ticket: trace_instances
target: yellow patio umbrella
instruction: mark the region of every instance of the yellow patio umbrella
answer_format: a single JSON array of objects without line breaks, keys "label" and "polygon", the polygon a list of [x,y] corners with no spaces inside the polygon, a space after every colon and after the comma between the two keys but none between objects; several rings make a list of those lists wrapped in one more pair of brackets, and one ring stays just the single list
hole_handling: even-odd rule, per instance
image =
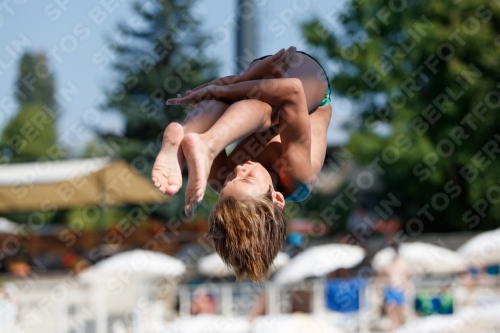
[{"label": "yellow patio umbrella", "polygon": [[131,204],[158,204],[166,202],[167,198],[160,193],[153,185],[151,181],[135,170],[127,162],[104,157],[99,158],[81,159],[59,161],[42,161],[38,162],[0,165],[0,212],[8,212],[24,210],[46,210],[62,209],[90,205],[109,206]]}]

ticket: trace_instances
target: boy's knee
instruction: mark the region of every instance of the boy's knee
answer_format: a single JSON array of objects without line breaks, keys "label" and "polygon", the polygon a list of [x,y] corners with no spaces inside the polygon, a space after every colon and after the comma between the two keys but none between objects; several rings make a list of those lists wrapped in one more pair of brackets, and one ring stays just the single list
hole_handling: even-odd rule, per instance
[{"label": "boy's knee", "polygon": [[284,81],[283,82],[281,88],[281,93],[282,99],[281,97],[282,102],[287,103],[285,104],[302,105],[305,101],[305,97],[303,85],[301,80],[296,78],[287,78],[285,79],[280,79]]},{"label": "boy's knee", "polygon": [[302,82],[300,79],[296,78],[286,78],[284,84],[286,84],[287,88],[287,91],[292,95],[297,95],[302,92],[303,92],[303,87]]}]

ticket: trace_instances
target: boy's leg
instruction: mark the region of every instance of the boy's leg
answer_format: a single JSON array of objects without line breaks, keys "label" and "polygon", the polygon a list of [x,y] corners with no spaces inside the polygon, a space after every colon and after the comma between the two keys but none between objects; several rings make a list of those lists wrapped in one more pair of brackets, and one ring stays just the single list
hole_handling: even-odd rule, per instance
[{"label": "boy's leg", "polygon": [[223,102],[214,100],[208,100],[196,104],[189,113],[181,126],[179,123],[172,123],[168,125],[163,134],[162,147],[156,158],[152,173],[152,179],[155,186],[163,193],[169,195],[173,195],[179,190],[182,185],[182,169],[185,163],[185,158],[180,147],[181,142],[185,134],[190,133],[204,133],[220,118],[229,105]]},{"label": "boy's leg", "polygon": [[183,129],[185,134],[192,133],[197,133],[199,134],[204,133],[210,129],[224,113],[230,105],[221,101],[213,100],[207,100],[199,103],[194,106],[188,114],[182,124]]},{"label": "boy's leg", "polygon": [[190,133],[185,135],[181,145],[188,163],[189,175],[186,193],[186,215],[191,216],[196,206],[200,203],[205,191],[210,170],[214,158],[228,145],[250,134],[264,130],[270,127],[273,109],[269,104],[256,100],[243,100],[234,103],[228,107],[224,113],[209,130],[202,134]]}]

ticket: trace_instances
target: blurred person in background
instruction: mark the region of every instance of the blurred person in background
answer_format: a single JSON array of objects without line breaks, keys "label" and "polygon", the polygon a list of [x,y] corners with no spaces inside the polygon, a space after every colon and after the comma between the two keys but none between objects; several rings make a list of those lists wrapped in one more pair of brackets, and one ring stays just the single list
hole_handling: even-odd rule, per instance
[{"label": "blurred person in background", "polygon": [[7,261],[7,269],[9,273],[16,277],[26,277],[30,274],[31,270],[31,266],[29,265],[28,260],[26,256],[20,255],[14,258]]},{"label": "blurred person in background", "polygon": [[195,290],[193,294],[193,298],[191,304],[191,314],[216,314],[216,305],[214,300],[208,293],[205,288],[200,287]]},{"label": "blurred person in background", "polygon": [[288,235],[284,248],[284,252],[286,253],[292,258],[304,250],[305,244],[305,240],[303,235],[297,232],[292,232]]},{"label": "blurred person in background", "polygon": [[66,252],[61,258],[61,263],[64,268],[71,271],[73,273],[77,274],[85,269],[90,266],[89,262],[74,252]]},{"label": "blurred person in background", "polygon": [[469,269],[460,272],[459,271],[457,285],[454,291],[454,299],[457,311],[464,307],[474,305],[476,302],[477,297],[476,288],[478,281],[477,276],[475,270]]},{"label": "blurred person in background", "polygon": [[366,243],[369,238],[375,231],[374,227],[378,219],[373,213],[369,211],[368,204],[365,202],[361,202],[350,214],[347,219],[347,230],[350,236],[356,243],[363,247],[366,247]]},{"label": "blurred person in background", "polygon": [[266,314],[267,306],[267,297],[266,292],[261,292],[263,293],[258,294],[253,306],[249,313],[249,317],[248,318],[251,324],[254,321],[257,316],[262,316]]},{"label": "blurred person in background", "polygon": [[384,279],[385,287],[383,293],[383,299],[385,312],[389,320],[389,328],[391,332],[394,331],[405,322],[406,314],[405,310],[407,299],[407,294],[411,283],[409,269],[404,259],[399,252],[399,243],[394,242],[390,245],[394,251],[394,257],[391,263],[385,266],[381,273],[381,277]]}]

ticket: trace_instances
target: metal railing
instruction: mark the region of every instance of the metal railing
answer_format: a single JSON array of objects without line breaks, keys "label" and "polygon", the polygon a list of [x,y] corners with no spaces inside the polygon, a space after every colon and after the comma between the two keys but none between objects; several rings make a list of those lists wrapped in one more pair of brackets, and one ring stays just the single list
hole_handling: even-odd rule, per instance
[{"label": "metal railing", "polygon": [[[107,280],[91,285],[85,285],[72,276],[55,276],[33,280],[16,280],[5,285],[13,290],[8,298],[0,297],[0,332],[41,333],[109,333],[148,333],[161,324],[166,324],[175,317],[190,318],[194,294],[197,288],[204,288],[215,302],[214,314],[229,317],[243,317],[248,316],[255,304],[264,298],[264,313],[271,316],[291,313],[298,310],[316,315],[330,315],[325,302],[325,279],[313,279],[290,285],[281,285],[270,282],[262,284],[244,283],[205,283],[201,285],[173,285],[161,288],[160,283],[146,280],[137,281],[129,280],[118,288]],[[373,281],[366,280],[365,287],[359,291],[359,311],[346,315],[341,321],[345,331],[368,332],[374,328],[373,322],[380,320],[380,300],[377,299]],[[444,282],[425,280],[415,281],[417,290],[434,290],[448,284],[453,292],[457,287],[457,280],[449,279]],[[500,298],[500,289],[498,285],[488,283],[483,286],[475,286],[477,292],[483,290],[492,298]]]}]

